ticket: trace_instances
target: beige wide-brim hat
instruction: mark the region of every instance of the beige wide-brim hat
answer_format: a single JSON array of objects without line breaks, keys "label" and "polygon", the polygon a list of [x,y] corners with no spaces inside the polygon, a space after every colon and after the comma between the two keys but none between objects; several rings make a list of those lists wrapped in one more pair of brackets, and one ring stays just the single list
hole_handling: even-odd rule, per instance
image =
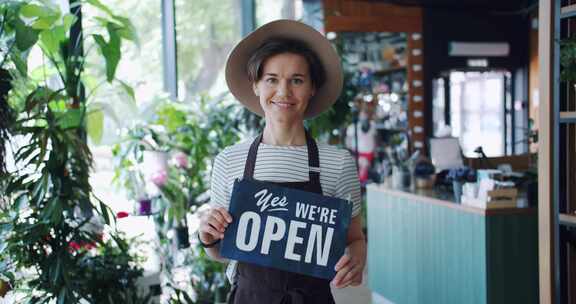
[{"label": "beige wide-brim hat", "polygon": [[325,72],[326,80],[322,86],[316,89],[316,93],[310,100],[304,118],[313,118],[331,107],[340,95],[343,84],[343,79],[340,58],[333,46],[322,34],[311,27],[300,22],[289,20],[278,20],[266,24],[258,28],[238,43],[229,55],[226,66],[226,79],[229,90],[244,106],[257,115],[264,116],[264,112],[259,103],[259,99],[254,93],[252,84],[248,78],[247,67],[247,62],[256,49],[269,39],[274,38],[283,38],[301,41],[316,54],[321,62]]}]

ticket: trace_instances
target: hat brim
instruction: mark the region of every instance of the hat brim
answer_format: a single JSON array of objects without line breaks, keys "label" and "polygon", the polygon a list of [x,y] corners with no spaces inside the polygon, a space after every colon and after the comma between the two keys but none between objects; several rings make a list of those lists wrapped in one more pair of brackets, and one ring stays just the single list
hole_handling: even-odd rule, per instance
[{"label": "hat brim", "polygon": [[317,88],[314,96],[310,100],[304,118],[312,118],[320,114],[332,106],[339,96],[343,85],[343,80],[340,57],[330,42],[320,33],[311,27],[299,22],[291,20],[277,20],[261,26],[237,44],[228,57],[225,74],[228,87],[230,91],[235,97],[239,101],[252,112],[260,116],[264,116],[264,111],[260,105],[259,98],[254,94],[252,84],[249,80],[247,72],[247,62],[256,49],[269,39],[274,38],[283,38],[301,41],[316,54],[321,62],[326,74],[326,81],[321,87]]}]

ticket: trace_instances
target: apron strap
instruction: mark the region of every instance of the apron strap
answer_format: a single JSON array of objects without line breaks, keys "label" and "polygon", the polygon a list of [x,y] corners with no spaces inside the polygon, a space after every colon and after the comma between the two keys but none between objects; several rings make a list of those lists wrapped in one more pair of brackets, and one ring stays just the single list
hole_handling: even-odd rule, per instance
[{"label": "apron strap", "polygon": [[[315,141],[311,136],[307,130],[305,130],[306,141],[307,145],[308,154],[309,174],[309,181],[319,186],[320,186],[320,173],[319,154],[317,145]],[[245,165],[243,179],[253,179],[258,148],[262,140],[263,135],[262,133],[255,138],[250,147]]]}]

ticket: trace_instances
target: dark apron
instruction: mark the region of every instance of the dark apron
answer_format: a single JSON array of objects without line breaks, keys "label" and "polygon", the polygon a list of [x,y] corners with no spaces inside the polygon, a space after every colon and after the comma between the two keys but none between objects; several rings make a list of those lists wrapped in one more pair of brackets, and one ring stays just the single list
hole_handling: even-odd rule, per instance
[{"label": "dark apron", "polygon": [[[235,280],[228,303],[233,304],[323,304],[330,304],[335,303],[330,290],[329,280],[314,277],[256,265],[242,262],[238,262]],[[306,131],[306,140],[308,149],[309,177],[309,182],[300,182],[268,183],[295,189],[316,193],[322,195],[319,170],[319,152],[314,140]],[[255,139],[250,148],[245,166],[243,178],[253,180],[253,176],[258,148],[262,138],[262,134]],[[312,168],[318,169],[314,172]]]}]

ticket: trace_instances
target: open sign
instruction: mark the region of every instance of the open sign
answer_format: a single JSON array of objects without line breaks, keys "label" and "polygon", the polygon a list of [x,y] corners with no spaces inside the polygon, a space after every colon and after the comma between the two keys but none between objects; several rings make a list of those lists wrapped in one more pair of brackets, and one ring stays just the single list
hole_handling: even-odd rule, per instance
[{"label": "open sign", "polygon": [[335,276],[334,266],[343,254],[346,246],[347,232],[351,216],[351,202],[340,199],[252,180],[241,180],[235,182],[231,197],[229,211],[234,221],[226,228],[220,251],[221,256],[231,259],[327,279],[331,279]]}]

